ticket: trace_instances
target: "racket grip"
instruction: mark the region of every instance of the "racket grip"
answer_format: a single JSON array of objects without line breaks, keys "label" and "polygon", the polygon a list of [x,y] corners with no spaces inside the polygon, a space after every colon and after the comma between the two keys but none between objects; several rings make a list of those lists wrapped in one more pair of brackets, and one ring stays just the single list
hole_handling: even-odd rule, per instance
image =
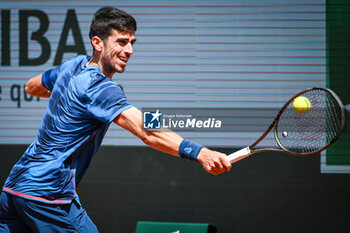
[{"label": "racket grip", "polygon": [[230,162],[231,164],[236,162],[244,158],[249,156],[251,153],[251,149],[250,151],[249,147],[245,147],[247,148],[244,148],[240,150],[228,155],[227,158]]}]

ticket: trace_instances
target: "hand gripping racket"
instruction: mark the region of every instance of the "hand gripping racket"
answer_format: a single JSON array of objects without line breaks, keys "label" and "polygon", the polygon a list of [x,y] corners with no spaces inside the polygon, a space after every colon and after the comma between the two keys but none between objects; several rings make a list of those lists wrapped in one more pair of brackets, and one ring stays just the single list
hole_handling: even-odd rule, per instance
[{"label": "hand gripping racket", "polygon": [[[266,151],[279,151],[294,155],[310,155],[318,153],[332,145],[339,137],[345,125],[345,114],[344,107],[339,97],[332,91],[326,88],[314,87],[303,91],[297,94],[287,101],[281,109],[270,126],[254,143],[249,146],[231,154],[226,158],[232,163],[236,162],[254,153]],[[300,96],[306,97],[312,105],[306,113],[297,113],[293,106],[293,101]],[[269,133],[272,129],[278,147],[274,148],[255,148]]]}]

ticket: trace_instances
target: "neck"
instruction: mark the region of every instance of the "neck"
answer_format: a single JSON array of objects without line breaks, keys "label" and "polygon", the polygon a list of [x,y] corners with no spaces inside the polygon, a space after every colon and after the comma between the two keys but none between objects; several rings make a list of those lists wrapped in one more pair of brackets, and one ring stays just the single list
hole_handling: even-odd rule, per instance
[{"label": "neck", "polygon": [[93,55],[89,61],[87,62],[86,66],[93,65],[95,65],[99,67],[102,73],[106,76],[110,78],[114,75],[114,73],[108,72],[106,68],[104,68],[101,61]]}]

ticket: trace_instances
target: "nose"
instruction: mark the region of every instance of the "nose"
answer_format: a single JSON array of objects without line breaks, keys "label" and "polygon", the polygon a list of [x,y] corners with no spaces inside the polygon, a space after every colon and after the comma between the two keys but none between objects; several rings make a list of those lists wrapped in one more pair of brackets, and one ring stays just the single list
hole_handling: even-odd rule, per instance
[{"label": "nose", "polygon": [[133,53],[133,45],[130,43],[128,43],[125,47],[124,51],[126,55],[131,56]]}]

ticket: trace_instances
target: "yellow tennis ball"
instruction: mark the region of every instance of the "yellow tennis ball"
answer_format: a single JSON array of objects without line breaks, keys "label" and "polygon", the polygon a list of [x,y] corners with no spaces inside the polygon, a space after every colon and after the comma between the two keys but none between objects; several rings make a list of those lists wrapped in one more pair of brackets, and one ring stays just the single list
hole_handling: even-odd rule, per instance
[{"label": "yellow tennis ball", "polygon": [[311,103],[310,103],[309,99],[303,96],[300,96],[296,98],[293,103],[293,107],[296,112],[300,114],[304,114],[304,113],[308,112],[311,107]]}]

